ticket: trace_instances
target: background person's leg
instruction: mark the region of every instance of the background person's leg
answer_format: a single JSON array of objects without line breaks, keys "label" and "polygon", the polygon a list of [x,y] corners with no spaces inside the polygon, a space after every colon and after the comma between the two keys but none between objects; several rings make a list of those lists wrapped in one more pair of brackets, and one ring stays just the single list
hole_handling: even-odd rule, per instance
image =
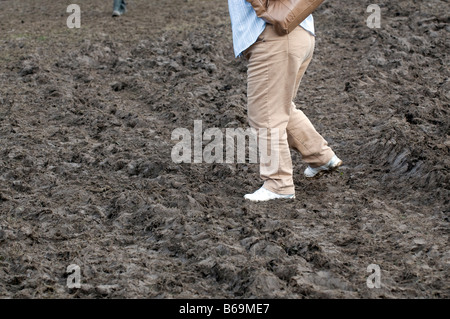
[{"label": "background person's leg", "polygon": [[126,4],[124,0],[114,0],[113,5],[113,16],[119,16],[125,13],[126,11]]}]

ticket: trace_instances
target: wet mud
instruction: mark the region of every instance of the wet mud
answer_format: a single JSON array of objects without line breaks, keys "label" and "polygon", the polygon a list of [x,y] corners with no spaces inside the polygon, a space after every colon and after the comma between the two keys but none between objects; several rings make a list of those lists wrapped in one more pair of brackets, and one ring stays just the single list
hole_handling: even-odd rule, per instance
[{"label": "wet mud", "polygon": [[[112,19],[112,5],[99,0],[81,0],[81,29],[68,29],[66,7],[74,1],[25,1],[0,0],[0,298],[450,298],[449,201],[449,22],[447,1],[381,1],[381,29],[371,29],[366,25],[368,1],[326,1],[315,15],[317,36],[315,56],[304,78],[296,102],[345,163],[338,171],[313,180],[304,179],[301,155],[293,154],[296,200],[250,204],[242,196],[261,187],[257,163],[174,163],[171,157],[173,129],[186,128],[192,132],[195,120],[202,120],[203,128],[247,128],[246,105],[246,62],[233,56],[231,30],[226,1],[183,0],[129,0],[127,15]],[[67,267],[72,264],[80,266],[81,288],[67,287]],[[379,264],[381,288],[367,287],[368,265]]]}]

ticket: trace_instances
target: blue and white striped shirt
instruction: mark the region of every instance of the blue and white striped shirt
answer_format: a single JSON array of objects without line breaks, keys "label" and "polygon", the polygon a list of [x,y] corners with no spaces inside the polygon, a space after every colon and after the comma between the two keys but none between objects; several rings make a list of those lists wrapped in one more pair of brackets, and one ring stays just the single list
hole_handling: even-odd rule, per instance
[{"label": "blue and white striped shirt", "polygon": [[[255,43],[260,34],[264,31],[266,23],[263,19],[259,18],[250,3],[245,0],[228,0],[228,4],[232,28],[234,52],[236,57],[240,56],[242,52]],[[299,25],[314,35],[314,23],[313,16],[311,14]]]}]

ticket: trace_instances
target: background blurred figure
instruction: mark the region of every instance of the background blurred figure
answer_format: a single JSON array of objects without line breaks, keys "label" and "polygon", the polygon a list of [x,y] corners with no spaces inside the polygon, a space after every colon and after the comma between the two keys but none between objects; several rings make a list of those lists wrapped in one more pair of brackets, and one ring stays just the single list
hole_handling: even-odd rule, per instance
[{"label": "background blurred figure", "polygon": [[125,13],[126,13],[126,2],[123,0],[114,0],[113,8],[113,12],[112,16],[115,17],[119,16]]}]

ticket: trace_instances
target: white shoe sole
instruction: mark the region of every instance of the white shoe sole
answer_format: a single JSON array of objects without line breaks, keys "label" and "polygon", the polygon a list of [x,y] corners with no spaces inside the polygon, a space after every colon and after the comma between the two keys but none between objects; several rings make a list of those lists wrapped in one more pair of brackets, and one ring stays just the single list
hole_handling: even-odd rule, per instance
[{"label": "white shoe sole", "polygon": [[341,166],[342,166],[343,162],[344,161],[340,160],[335,165],[330,167],[327,169],[322,170],[318,172],[314,175],[313,176],[309,176],[305,174],[303,175],[307,178],[310,179],[317,178],[324,175],[332,172],[336,170]]},{"label": "white shoe sole", "polygon": [[291,200],[295,199],[295,195],[291,197],[284,197],[274,198],[259,200],[255,199],[251,199],[245,196],[244,195],[244,199],[248,200],[252,202],[262,202],[274,200]]}]

